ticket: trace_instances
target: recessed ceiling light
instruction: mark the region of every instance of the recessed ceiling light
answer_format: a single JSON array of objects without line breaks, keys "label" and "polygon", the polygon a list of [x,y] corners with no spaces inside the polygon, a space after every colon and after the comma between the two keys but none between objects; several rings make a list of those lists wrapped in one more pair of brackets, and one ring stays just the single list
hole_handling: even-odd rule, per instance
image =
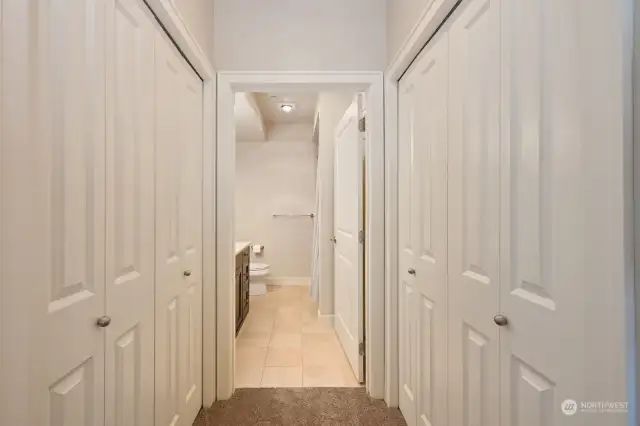
[{"label": "recessed ceiling light", "polygon": [[289,104],[282,104],[280,107],[283,112],[286,113],[290,113],[293,109],[293,105]]}]

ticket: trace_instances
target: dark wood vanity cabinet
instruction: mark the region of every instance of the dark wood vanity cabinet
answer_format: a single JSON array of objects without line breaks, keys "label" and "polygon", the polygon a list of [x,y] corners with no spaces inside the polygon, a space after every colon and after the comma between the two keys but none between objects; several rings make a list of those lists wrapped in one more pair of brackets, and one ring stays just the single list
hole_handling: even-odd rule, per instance
[{"label": "dark wood vanity cabinet", "polygon": [[236,254],[236,259],[235,263],[236,267],[235,275],[236,307],[236,335],[240,330],[242,325],[249,312],[250,276],[250,249],[248,246]]}]

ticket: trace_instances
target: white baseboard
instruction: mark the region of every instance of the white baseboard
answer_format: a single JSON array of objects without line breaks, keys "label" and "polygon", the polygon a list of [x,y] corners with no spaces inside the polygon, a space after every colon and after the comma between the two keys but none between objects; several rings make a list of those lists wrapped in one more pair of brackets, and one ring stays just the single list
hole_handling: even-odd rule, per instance
[{"label": "white baseboard", "polygon": [[327,315],[323,315],[318,312],[318,320],[325,325],[329,327],[334,327],[335,321],[335,315],[331,314]]},{"label": "white baseboard", "polygon": [[268,277],[266,282],[270,285],[291,286],[309,286],[310,278],[308,277]]}]

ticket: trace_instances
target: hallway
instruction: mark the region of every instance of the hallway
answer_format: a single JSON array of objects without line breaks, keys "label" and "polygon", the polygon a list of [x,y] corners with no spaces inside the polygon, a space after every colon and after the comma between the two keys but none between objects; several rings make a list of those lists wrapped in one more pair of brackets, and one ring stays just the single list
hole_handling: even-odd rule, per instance
[{"label": "hallway", "polygon": [[309,299],[307,286],[270,286],[267,294],[262,296],[252,296],[250,302],[251,310],[236,340],[236,388],[277,387],[359,387],[346,357],[332,327],[321,322],[318,317],[316,304]]}]

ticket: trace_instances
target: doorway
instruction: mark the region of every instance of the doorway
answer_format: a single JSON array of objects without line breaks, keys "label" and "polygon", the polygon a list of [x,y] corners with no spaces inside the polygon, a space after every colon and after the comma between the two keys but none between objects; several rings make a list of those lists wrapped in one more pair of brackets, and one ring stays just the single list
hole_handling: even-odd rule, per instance
[{"label": "doorway", "polygon": [[[369,213],[363,232],[368,237],[363,247],[363,257],[366,261],[368,276],[374,278],[367,282],[367,298],[363,302],[365,312],[377,314],[367,315],[364,327],[369,330],[368,341],[364,343],[369,368],[364,379],[368,393],[375,397],[383,397],[384,388],[384,327],[384,239],[384,193],[383,128],[382,73],[347,74],[343,73],[308,74],[268,73],[221,73],[219,77],[218,98],[217,221],[217,282],[227,284],[218,286],[218,302],[217,306],[218,322],[217,332],[218,362],[218,396],[222,399],[230,397],[237,385],[234,373],[239,351],[235,342],[236,296],[233,283],[236,270],[235,248],[236,194],[235,175],[236,153],[234,121],[234,106],[237,92],[321,92],[347,90],[366,93],[366,107],[370,123],[366,138],[367,164],[367,187],[373,190],[368,196],[366,209]],[[326,259],[322,254],[334,233],[334,229],[321,228],[318,237],[321,242],[320,257]],[[322,310],[320,306],[317,312],[319,325],[324,321],[333,321],[330,317],[322,319]],[[320,270],[326,269],[326,265],[320,264]],[[296,297],[288,294],[284,299]]]},{"label": "doorway", "polygon": [[[319,278],[319,247],[321,242],[316,233],[324,216],[320,201],[329,194],[324,173],[328,170],[325,144],[333,142],[318,125],[317,116],[322,116],[324,124],[332,124],[332,118],[325,107],[327,94],[314,92],[239,92],[235,93],[234,115],[235,137],[235,284],[236,353],[235,376],[236,388],[323,387],[355,387],[359,385],[332,324],[319,316],[319,297],[332,282],[323,276],[323,283]],[[352,97],[351,93],[340,94],[347,100],[344,110]]]}]

